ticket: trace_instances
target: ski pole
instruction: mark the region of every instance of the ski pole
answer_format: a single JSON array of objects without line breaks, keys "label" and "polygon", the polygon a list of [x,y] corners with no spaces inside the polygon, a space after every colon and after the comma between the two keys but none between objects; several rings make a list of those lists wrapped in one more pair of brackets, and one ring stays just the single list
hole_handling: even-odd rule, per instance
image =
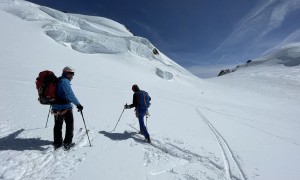
[{"label": "ski pole", "polygon": [[89,141],[90,146],[91,148],[91,144],[90,139],[88,133],[88,132],[84,118],[82,110],[81,112],[80,110],[81,114],[85,127],[87,136]]},{"label": "ski pole", "polygon": [[146,116],[146,128],[148,132],[148,127],[147,122],[148,116]]},{"label": "ski pole", "polygon": [[147,126],[148,128],[147,121],[147,120],[150,115],[147,109],[146,116],[146,129],[148,129]]},{"label": "ski pole", "polygon": [[51,109],[51,104],[49,110],[46,123],[45,128],[47,128],[47,127],[49,116]]},{"label": "ski pole", "polygon": [[[125,109],[126,108],[124,108],[121,114],[117,123],[112,131],[112,132],[115,131],[116,128],[120,120],[123,113]],[[126,105],[127,105],[127,104],[126,103]]]}]

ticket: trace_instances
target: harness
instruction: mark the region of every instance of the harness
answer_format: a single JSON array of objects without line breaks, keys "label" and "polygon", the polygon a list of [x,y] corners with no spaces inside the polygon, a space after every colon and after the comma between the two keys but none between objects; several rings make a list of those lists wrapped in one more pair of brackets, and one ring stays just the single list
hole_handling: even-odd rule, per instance
[{"label": "harness", "polygon": [[70,109],[64,109],[62,110],[58,110],[60,111],[54,110],[52,110],[51,113],[52,114],[55,116],[61,116],[65,115],[68,111]]}]

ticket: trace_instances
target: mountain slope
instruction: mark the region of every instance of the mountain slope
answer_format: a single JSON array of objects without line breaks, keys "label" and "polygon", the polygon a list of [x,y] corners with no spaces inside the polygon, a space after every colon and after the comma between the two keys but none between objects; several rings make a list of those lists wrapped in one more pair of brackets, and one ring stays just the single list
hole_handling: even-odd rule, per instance
[{"label": "mountain slope", "polygon": [[[299,175],[299,134],[299,76],[291,76],[299,73],[299,66],[288,67],[283,65],[269,66],[255,66],[224,76],[207,80],[198,79],[161,53],[158,57],[150,53],[153,45],[143,38],[135,37],[120,24],[102,18],[79,15],[67,14],[22,1],[7,1],[0,4],[0,18],[4,25],[0,29],[1,38],[0,49],[0,69],[0,111],[2,116],[0,126],[0,178],[5,179],[185,179],[297,179]],[[53,152],[52,137],[53,117],[50,116],[47,129],[45,126],[49,107],[38,104],[34,81],[39,72],[46,69],[53,70],[58,76],[65,65],[72,65],[76,71],[72,84],[73,90],[84,107],[83,112],[93,147],[89,146],[81,116],[74,110],[75,125],[74,136],[75,148],[68,153],[61,150]],[[132,101],[131,87],[134,83],[150,93],[152,100],[150,110],[151,117],[146,121],[154,145],[145,144],[141,135],[137,134],[138,123],[132,110],[125,110],[116,129],[111,133],[122,112],[124,104]],[[173,79],[165,80],[156,74],[157,69],[172,73]],[[290,81],[286,81],[285,77],[295,77]]]}]

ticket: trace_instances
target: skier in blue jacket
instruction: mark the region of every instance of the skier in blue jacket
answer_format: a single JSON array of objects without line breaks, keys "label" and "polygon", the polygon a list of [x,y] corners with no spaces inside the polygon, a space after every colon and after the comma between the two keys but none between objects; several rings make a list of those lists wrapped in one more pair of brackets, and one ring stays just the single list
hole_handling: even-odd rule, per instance
[{"label": "skier in blue jacket", "polygon": [[[74,94],[72,90],[70,82],[73,78],[75,73],[74,69],[68,66],[63,69],[62,75],[63,76],[59,77],[59,81],[57,87],[57,95],[59,100],[59,104],[53,104],[52,107],[52,111],[54,115],[55,122],[54,129],[54,140],[53,144],[55,148],[59,148],[60,147],[64,144],[65,149],[70,149],[74,144],[72,141],[73,137],[74,125],[74,121],[71,102],[72,103],[77,107],[78,111],[82,111],[83,107],[78,100]],[[65,121],[66,125],[66,129],[64,141],[62,138],[62,131],[63,121]]]},{"label": "skier in blue jacket", "polygon": [[130,109],[134,107],[135,107],[136,115],[139,121],[140,129],[141,134],[144,135],[146,142],[151,143],[151,141],[150,136],[144,123],[144,116],[147,115],[148,111],[148,107],[150,106],[150,102],[147,106],[145,101],[146,95],[148,99],[149,97],[149,101],[151,101],[151,97],[148,94],[148,93],[139,89],[138,84],[137,86],[136,84],[132,86],[132,91],[134,92],[133,99],[133,103],[129,105],[124,105],[124,109]]}]

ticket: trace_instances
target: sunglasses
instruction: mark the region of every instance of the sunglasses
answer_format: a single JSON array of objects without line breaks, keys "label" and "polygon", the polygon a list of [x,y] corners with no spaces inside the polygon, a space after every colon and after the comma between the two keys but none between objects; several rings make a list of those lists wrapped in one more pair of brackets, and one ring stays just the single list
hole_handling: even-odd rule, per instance
[{"label": "sunglasses", "polygon": [[74,76],[74,72],[67,72],[67,74],[72,75]]}]

